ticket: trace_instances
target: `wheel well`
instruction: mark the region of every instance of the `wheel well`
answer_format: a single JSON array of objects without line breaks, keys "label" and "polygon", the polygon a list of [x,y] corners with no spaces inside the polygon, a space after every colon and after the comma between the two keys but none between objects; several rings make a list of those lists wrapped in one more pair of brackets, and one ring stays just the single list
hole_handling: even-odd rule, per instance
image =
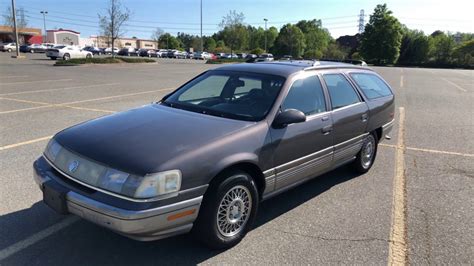
[{"label": "wheel well", "polygon": [[224,169],[217,174],[211,181],[211,183],[220,182],[222,177],[223,178],[226,176],[225,173],[230,171],[237,170],[241,170],[246,172],[251,175],[254,180],[257,187],[257,189],[261,198],[265,189],[265,179],[263,174],[260,168],[256,165],[252,163],[246,162],[241,162],[243,163],[238,163],[230,166]]},{"label": "wheel well", "polygon": [[379,128],[378,128],[374,131],[377,137],[377,140],[379,143],[382,138],[382,127],[381,127]]}]

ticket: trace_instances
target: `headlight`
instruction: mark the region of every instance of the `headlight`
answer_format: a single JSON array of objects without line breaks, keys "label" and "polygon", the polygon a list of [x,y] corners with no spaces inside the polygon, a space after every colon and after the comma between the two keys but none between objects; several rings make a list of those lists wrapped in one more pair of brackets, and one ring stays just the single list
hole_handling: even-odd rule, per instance
[{"label": "headlight", "polygon": [[129,176],[129,174],[113,169],[107,169],[106,173],[99,179],[98,186],[101,188],[111,191],[119,193],[121,193],[123,185],[124,185],[126,181]]},{"label": "headlight", "polygon": [[58,143],[53,139],[51,139],[48,144],[46,148],[45,153],[46,157],[51,161],[54,162],[61,149],[61,147],[59,143]]},{"label": "headlight", "polygon": [[181,172],[178,170],[173,170],[147,175],[141,180],[140,185],[136,189],[134,195],[135,198],[149,198],[170,193],[179,191],[181,184]]}]

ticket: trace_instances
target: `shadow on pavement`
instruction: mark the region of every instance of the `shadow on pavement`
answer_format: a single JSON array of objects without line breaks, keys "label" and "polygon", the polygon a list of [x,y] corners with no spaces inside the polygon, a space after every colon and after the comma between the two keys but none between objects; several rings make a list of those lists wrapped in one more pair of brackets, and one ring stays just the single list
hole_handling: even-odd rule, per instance
[{"label": "shadow on pavement", "polygon": [[[215,256],[222,252],[209,250],[193,239],[192,235],[188,234],[152,242],[140,242],[128,239],[108,230],[85,221],[81,220],[44,239],[0,262],[3,265],[16,265],[21,264],[36,265],[91,265],[130,264],[134,265],[169,264],[197,264]],[[261,226],[339,184],[347,181],[357,176],[349,167],[343,167],[301,185],[262,203],[254,228]],[[0,249],[6,248],[5,242],[10,245],[22,240],[35,232],[27,234],[22,233],[18,234],[14,232],[22,232],[23,228],[39,227],[31,224],[47,220],[50,225],[63,217],[54,214],[41,202],[37,202],[29,209],[5,215],[0,217],[0,232],[3,237],[16,238],[0,242]]]}]

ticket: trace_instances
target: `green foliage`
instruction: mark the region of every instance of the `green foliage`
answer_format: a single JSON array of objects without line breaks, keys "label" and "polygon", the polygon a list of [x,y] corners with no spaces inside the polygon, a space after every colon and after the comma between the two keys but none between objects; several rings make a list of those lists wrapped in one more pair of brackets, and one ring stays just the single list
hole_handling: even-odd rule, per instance
[{"label": "green foliage", "polygon": [[331,42],[324,53],[324,58],[331,59],[335,59],[342,60],[347,58],[349,50],[348,48],[341,46],[335,42]]},{"label": "green foliage", "polygon": [[216,48],[220,48],[225,47],[225,44],[223,40],[218,40],[216,43]]},{"label": "green foliage", "polygon": [[213,37],[209,37],[207,38],[206,39],[204,45],[204,49],[207,51],[214,51],[216,48],[216,42]]},{"label": "green foliage", "polygon": [[375,62],[379,64],[384,63],[393,63],[398,59],[402,36],[400,22],[392,15],[392,11],[388,10],[386,3],[382,5],[377,5],[373,13],[370,17],[369,23],[365,26],[365,30],[362,35],[360,51],[364,58],[371,62]]},{"label": "green foliage", "polygon": [[305,42],[305,37],[303,33],[300,28],[295,25],[287,24],[282,27],[278,36],[275,42],[277,54],[284,55],[290,55],[296,58],[300,58],[303,54],[306,45]]},{"label": "green foliage", "polygon": [[159,39],[159,47],[165,49],[177,49],[181,47],[182,43],[175,37],[168,33],[164,33],[166,34],[161,35]]},{"label": "green foliage", "polygon": [[322,54],[327,48],[331,39],[330,33],[325,29],[321,29],[321,20],[312,19],[314,20],[302,20],[297,23],[296,26],[301,29],[305,37],[305,50],[315,50]]},{"label": "green foliage", "polygon": [[468,65],[473,65],[474,63],[474,39],[472,40],[463,42],[457,47],[455,49],[453,53],[453,56],[459,64]]},{"label": "green foliage", "polygon": [[431,51],[430,52],[431,57],[434,58],[435,61],[439,63],[449,63],[455,46],[455,43],[452,37],[447,35],[444,33],[440,34],[436,34],[435,36],[431,35],[430,38]]},{"label": "green foliage", "polygon": [[245,17],[242,12],[238,13],[234,10],[229,12],[226,16],[224,16],[220,24],[219,24],[222,29],[220,35],[225,43],[229,46],[232,53],[236,50],[244,50],[248,48],[248,43],[249,35],[247,30],[243,23]]},{"label": "green foliage", "polygon": [[398,59],[398,63],[406,64],[407,63],[413,63],[417,64],[426,62],[428,60],[428,56],[430,47],[429,38],[421,31],[416,30],[404,29],[400,50],[400,55]]},{"label": "green foliage", "polygon": [[355,52],[351,55],[351,59],[359,60],[363,60],[362,56],[358,53],[360,52]]},{"label": "green foliage", "polygon": [[319,50],[313,49],[311,50],[306,50],[303,57],[305,58],[303,59],[321,59],[323,57],[323,53]]},{"label": "green foliage", "polygon": [[258,47],[250,51],[251,54],[254,54],[259,55],[265,52],[262,48]]}]

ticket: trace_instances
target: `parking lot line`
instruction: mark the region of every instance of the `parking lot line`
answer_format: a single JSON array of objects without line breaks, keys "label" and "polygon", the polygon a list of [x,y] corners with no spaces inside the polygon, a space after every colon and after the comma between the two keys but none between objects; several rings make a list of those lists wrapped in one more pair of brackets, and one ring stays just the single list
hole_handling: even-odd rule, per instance
[{"label": "parking lot line", "polygon": [[20,76],[1,76],[0,79],[17,78],[21,78],[28,77],[27,75],[22,75]]},{"label": "parking lot line", "polygon": [[175,88],[164,88],[162,89],[147,91],[132,93],[119,95],[104,97],[92,99],[85,100],[63,103],[59,105],[69,105],[81,103],[96,101],[117,98],[132,96],[138,95],[145,94],[162,91],[168,91],[173,89]]},{"label": "parking lot line", "polygon": [[18,112],[34,110],[44,108],[53,107],[55,106],[49,105],[42,105],[44,106],[39,106],[27,108],[11,110],[7,111],[1,111],[0,114],[6,114]]},{"label": "parking lot line", "polygon": [[50,89],[38,90],[29,91],[17,92],[0,94],[0,96],[6,96],[17,95],[33,93],[49,92],[54,91],[67,90],[85,88],[91,88],[105,86],[109,86],[118,85],[121,83],[108,83],[106,84],[98,84],[82,86],[69,87],[61,88]]},{"label": "parking lot line", "polygon": [[449,83],[455,87],[459,90],[464,91],[462,92],[467,92],[467,90],[461,87],[455,83],[445,78],[441,78],[444,80]]},{"label": "parking lot line", "polygon": [[41,102],[25,100],[20,99],[10,98],[0,97],[0,99],[13,101],[25,103],[36,104],[43,105],[41,106],[34,107],[19,109],[0,112],[0,114],[5,114],[19,112],[33,110],[44,108],[53,107],[61,107],[74,109],[91,111],[109,113],[114,113],[115,111],[106,110],[93,108],[80,107],[65,105],[67,104],[56,104]]},{"label": "parking lot line", "polygon": [[400,88],[403,88],[404,86],[404,77],[402,74],[400,77]]},{"label": "parking lot line", "polygon": [[407,253],[407,232],[406,209],[406,182],[404,157],[405,149],[405,111],[403,107],[399,107],[399,125],[398,140],[396,148],[395,169],[395,174],[393,184],[392,220],[391,224],[389,250],[388,265],[407,265],[408,260]]},{"label": "parking lot line", "polygon": [[25,84],[32,83],[49,82],[66,81],[70,81],[73,79],[55,79],[53,80],[45,80],[29,81],[12,82],[8,83],[2,83],[2,87],[4,85],[8,85]]},{"label": "parking lot line", "polygon": [[79,220],[79,217],[71,216],[66,218],[60,222],[53,225],[43,230],[32,235],[27,238],[16,243],[4,249],[0,250],[0,261],[5,259],[14,254],[30,246],[55,233],[76,222]]},{"label": "parking lot line", "polygon": [[[420,148],[412,147],[405,147],[406,150],[418,151],[421,152],[432,153],[448,155],[462,156],[465,157],[474,157],[474,154],[464,153],[463,153],[448,151],[437,150]],[[397,146],[395,145],[381,143],[380,146],[393,148],[397,148]]]},{"label": "parking lot line", "polygon": [[22,142],[8,145],[1,147],[0,146],[0,151],[1,151],[18,147],[26,145],[31,144],[42,141],[47,140],[48,140],[53,137],[52,135],[50,136],[48,136],[35,139]]}]

